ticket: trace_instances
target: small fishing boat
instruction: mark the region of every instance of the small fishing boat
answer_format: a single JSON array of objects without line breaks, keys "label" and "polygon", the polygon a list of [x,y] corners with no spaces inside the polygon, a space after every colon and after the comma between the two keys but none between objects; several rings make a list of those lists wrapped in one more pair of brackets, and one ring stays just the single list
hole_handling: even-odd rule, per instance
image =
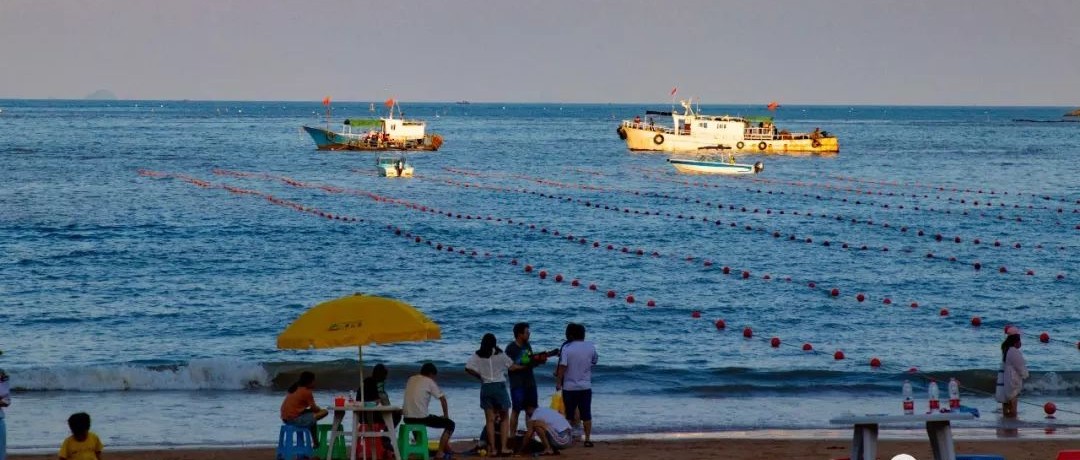
[{"label": "small fishing boat", "polygon": [[[303,130],[309,134],[316,143],[318,150],[345,151],[437,151],[444,141],[439,134],[426,134],[426,121],[404,118],[395,100],[391,99],[386,102],[390,112],[386,117],[363,119],[345,119],[341,131],[336,132],[329,129],[329,115],[326,128],[303,126]],[[394,107],[398,107],[399,116],[395,118]]]},{"label": "small fishing boat", "polygon": [[380,156],[376,157],[376,167],[380,176],[385,177],[395,177],[406,178],[413,177],[414,167],[408,163],[404,156]]},{"label": "small fishing boat", "polygon": [[[769,154],[791,154],[804,153],[831,154],[840,152],[837,136],[816,129],[807,133],[796,133],[777,129],[771,117],[749,117],[704,115],[696,112],[689,101],[683,100],[681,104],[684,109],[684,113],[653,111],[646,111],[647,121],[643,122],[639,115],[632,120],[623,120],[617,129],[617,133],[631,151],[694,152],[704,148],[715,148],[720,145],[733,146],[733,151]],[[657,124],[652,120],[652,115],[671,117],[672,123],[670,127]]]},{"label": "small fishing boat", "polygon": [[678,158],[672,158],[666,159],[678,172],[692,174],[757,174],[764,170],[764,162],[758,161],[753,164],[737,164],[732,156],[728,156],[726,160],[707,156],[703,156],[698,159]]}]

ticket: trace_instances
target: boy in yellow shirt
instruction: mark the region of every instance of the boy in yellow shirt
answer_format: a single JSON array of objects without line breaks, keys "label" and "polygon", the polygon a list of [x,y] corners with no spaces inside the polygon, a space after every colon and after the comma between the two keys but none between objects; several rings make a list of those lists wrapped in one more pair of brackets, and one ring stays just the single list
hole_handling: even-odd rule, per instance
[{"label": "boy in yellow shirt", "polygon": [[59,460],[101,460],[101,453],[103,449],[103,445],[97,435],[90,431],[91,421],[90,417],[87,413],[81,412],[69,416],[68,423],[72,435],[64,440],[59,452]]}]

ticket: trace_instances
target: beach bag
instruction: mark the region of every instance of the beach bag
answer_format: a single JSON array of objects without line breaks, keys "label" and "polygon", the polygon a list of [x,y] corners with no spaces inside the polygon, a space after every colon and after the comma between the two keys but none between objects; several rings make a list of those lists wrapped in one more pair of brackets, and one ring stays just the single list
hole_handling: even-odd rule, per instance
[{"label": "beach bag", "polygon": [[551,397],[551,402],[549,407],[554,410],[560,413],[565,415],[565,404],[564,406],[562,391],[560,390],[554,392]]},{"label": "beach bag", "polygon": [[995,400],[1000,403],[1007,403],[1007,397],[1005,389],[1005,381],[1004,362],[998,369],[996,380],[996,384],[994,396]]}]

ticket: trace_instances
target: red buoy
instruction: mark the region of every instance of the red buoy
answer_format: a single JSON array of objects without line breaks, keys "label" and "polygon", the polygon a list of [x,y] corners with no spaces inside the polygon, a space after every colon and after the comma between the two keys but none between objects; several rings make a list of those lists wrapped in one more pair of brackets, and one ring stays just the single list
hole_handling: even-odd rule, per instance
[{"label": "red buoy", "polygon": [[562,282],[564,279],[563,275],[559,274],[557,274],[554,279],[556,283],[557,282]]},{"label": "red buoy", "polygon": [[833,297],[835,297],[839,296],[840,292],[838,288],[834,288],[830,291],[830,295]]},{"label": "red buoy", "polygon": [[938,315],[944,317],[949,316],[949,310],[946,308],[941,308]]},{"label": "red buoy", "polygon": [[540,280],[541,279],[546,279],[547,275],[547,274],[546,270],[541,270],[539,273]]},{"label": "red buoy", "polygon": [[763,274],[763,279],[766,280],[771,280],[771,276],[769,274],[765,274],[764,276]]},{"label": "red buoy", "polygon": [[865,301],[866,296],[862,293],[858,293],[856,296],[856,300],[859,302],[861,302]]},{"label": "red buoy", "polygon": [[1063,280],[1065,277],[1066,276],[1062,273],[1058,273],[1056,277],[1057,280]]},{"label": "red buoy", "polygon": [[721,330],[725,329],[726,328],[726,324],[724,320],[723,319],[719,319],[714,322],[716,329]]},{"label": "red buoy", "polygon": [[609,298],[613,298],[616,296],[616,292],[612,290],[608,290],[610,291],[607,291],[606,296]]},{"label": "red buoy", "polygon": [[802,350],[807,351],[812,351],[813,349],[812,345],[809,343],[804,343],[802,346]]},{"label": "red buoy", "polygon": [[815,283],[811,281],[811,282],[808,283],[808,287],[812,289],[816,288],[816,283]]},{"label": "red buoy", "polygon": [[981,318],[978,316],[973,316],[971,320],[971,325],[975,327],[977,327],[981,326]]},{"label": "red buoy", "polygon": [[1000,272],[998,273],[1007,273],[1007,269],[1005,266],[1001,266],[998,271]]},{"label": "red buoy", "polygon": [[517,259],[512,259],[510,263],[512,264],[510,265],[517,265],[518,263]]},{"label": "red buoy", "polygon": [[708,260],[707,260],[702,264],[706,267],[709,267],[713,265],[713,262]]},{"label": "red buoy", "polygon": [[1040,342],[1044,343],[1048,343],[1050,339],[1050,337],[1047,332],[1042,332],[1039,337]]},{"label": "red buoy", "polygon": [[701,318],[701,312],[696,310],[694,311],[692,311],[691,316],[693,318]]},{"label": "red buoy", "polygon": [[980,262],[975,262],[973,265],[973,267],[976,271],[981,270],[981,266],[982,267]]},{"label": "red buoy", "polygon": [[730,273],[730,269],[728,266],[724,266],[722,269],[722,273],[725,274],[725,275]]},{"label": "red buoy", "polygon": [[920,305],[916,302],[912,302],[910,305],[911,308],[918,308],[919,306]]},{"label": "red buoy", "polygon": [[590,284],[588,288],[588,289],[592,291],[596,291],[597,290],[597,286],[594,284]]},{"label": "red buoy", "polygon": [[1029,276],[1034,276],[1035,274],[1034,270],[1033,269],[1030,269],[1026,270],[1026,275]]},{"label": "red buoy", "polygon": [[571,281],[571,285],[574,287],[578,287],[580,285],[580,281],[577,279],[575,279]]},{"label": "red buoy", "polygon": [[1043,409],[1044,407],[1044,412],[1049,416],[1051,416],[1056,413],[1057,407],[1056,409],[1056,405],[1052,402],[1048,402],[1044,404]]},{"label": "red buoy", "polygon": [[876,368],[880,367],[881,366],[881,362],[879,358],[875,357],[872,357],[869,363],[871,367]]},{"label": "red buoy", "polygon": [[527,273],[534,271],[532,266],[527,264],[524,268],[524,271]]},{"label": "red buoy", "polygon": [[892,302],[890,298],[887,297],[883,299],[883,304],[888,305],[890,305]]},{"label": "red buoy", "polygon": [[752,329],[749,327],[745,327],[742,333],[743,337],[747,338],[751,338],[753,335]]},{"label": "red buoy", "polygon": [[774,348],[778,348],[780,346],[781,342],[779,338],[777,337],[772,337],[770,341],[770,345]]},{"label": "red buoy", "polygon": [[834,354],[834,359],[837,360],[843,360],[845,357],[844,353],[840,350],[837,350]]},{"label": "red buoy", "polygon": [[918,368],[916,367],[912,367],[908,369],[908,373],[913,374],[917,373],[918,372]]},{"label": "red buoy", "polygon": [[656,306],[656,302],[652,299],[649,299],[647,302],[647,306],[650,307],[654,307]]},{"label": "red buoy", "polygon": [[750,273],[747,271],[743,271],[742,273],[742,277],[743,279],[747,279],[750,277]]},{"label": "red buoy", "polygon": [[633,304],[635,301],[635,299],[633,295],[628,295],[626,298],[626,302],[630,304]]}]

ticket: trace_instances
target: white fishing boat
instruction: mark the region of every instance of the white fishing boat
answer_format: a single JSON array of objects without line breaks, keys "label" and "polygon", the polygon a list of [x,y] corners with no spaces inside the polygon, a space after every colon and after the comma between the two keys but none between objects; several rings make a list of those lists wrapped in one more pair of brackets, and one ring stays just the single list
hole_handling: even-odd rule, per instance
[{"label": "white fishing boat", "polygon": [[681,158],[672,158],[666,159],[678,172],[692,174],[757,174],[764,170],[764,162],[758,161],[753,164],[744,164],[736,163],[733,157],[729,155],[726,159],[704,156],[697,159]]},{"label": "white fishing boat", "polygon": [[[426,133],[426,122],[418,119],[405,119],[400,107],[394,99],[388,99],[386,103],[389,110],[386,117],[358,119],[345,119],[341,131],[332,131],[329,127],[329,108],[327,112],[327,124],[326,128],[307,126],[303,126],[303,130],[309,134],[315,142],[318,150],[346,151],[437,151],[444,141],[440,135]],[[394,115],[394,108],[398,108],[398,117]]]},{"label": "white fishing boat", "polygon": [[380,156],[376,158],[376,167],[380,176],[385,177],[395,177],[406,178],[413,177],[414,167],[408,163],[404,156]]},{"label": "white fishing boat", "polygon": [[[838,138],[825,131],[816,130],[808,133],[793,133],[786,130],[778,130],[770,117],[751,117],[702,115],[696,112],[689,101],[682,100],[683,113],[671,112],[646,111],[646,122],[638,116],[631,120],[624,120],[616,130],[621,139],[625,140],[629,151],[694,152],[728,146],[736,152],[747,152],[767,154],[796,154],[801,153],[834,154],[839,152]],[[652,116],[671,116],[672,126],[663,126],[654,122]]]}]

